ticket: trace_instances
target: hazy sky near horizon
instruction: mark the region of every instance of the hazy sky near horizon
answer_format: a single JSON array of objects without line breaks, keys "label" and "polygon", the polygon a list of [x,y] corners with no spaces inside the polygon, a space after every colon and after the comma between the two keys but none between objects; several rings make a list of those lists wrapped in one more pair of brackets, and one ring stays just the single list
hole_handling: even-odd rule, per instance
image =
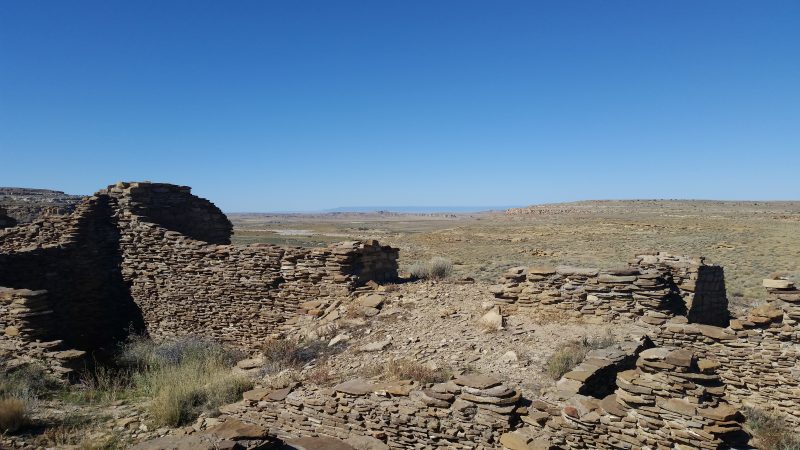
[{"label": "hazy sky near horizon", "polygon": [[0,186],[45,187],[84,195],[119,180],[148,180],[186,184],[227,211],[311,210],[355,205],[516,205],[584,199],[629,198],[800,199],[800,1],[785,1],[590,1],[332,1],[152,1],[12,1],[0,2]]}]

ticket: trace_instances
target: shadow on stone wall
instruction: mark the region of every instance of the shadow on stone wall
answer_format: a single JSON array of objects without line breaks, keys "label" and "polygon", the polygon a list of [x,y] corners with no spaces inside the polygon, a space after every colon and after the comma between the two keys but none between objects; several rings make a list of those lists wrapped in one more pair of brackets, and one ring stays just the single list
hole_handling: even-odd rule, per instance
[{"label": "shadow on stone wall", "polygon": [[67,347],[96,352],[99,357],[116,349],[118,343],[126,338],[130,331],[141,333],[145,329],[141,311],[133,300],[121,274],[121,256],[119,248],[119,232],[107,197],[99,197],[91,213],[81,218],[83,223],[73,244],[63,247],[53,246],[20,252],[0,254],[0,286],[22,289],[48,290],[52,314],[32,315],[26,318],[31,327],[47,331],[46,340],[63,340]]}]

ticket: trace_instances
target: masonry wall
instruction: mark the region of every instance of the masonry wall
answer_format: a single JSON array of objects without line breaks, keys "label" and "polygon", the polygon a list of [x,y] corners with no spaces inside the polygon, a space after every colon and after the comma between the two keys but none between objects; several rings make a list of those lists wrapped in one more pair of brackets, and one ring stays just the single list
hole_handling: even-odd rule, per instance
[{"label": "masonry wall", "polygon": [[352,380],[332,388],[300,387],[287,395],[288,389],[274,391],[259,389],[245,393],[245,403],[229,413],[243,419],[260,424],[282,435],[324,435],[346,439],[350,434],[372,436],[385,442],[391,448],[497,449],[501,435],[517,426],[520,417],[515,412],[520,405],[520,395],[517,390],[489,377],[477,376],[482,381],[489,381],[476,387],[464,377],[445,383],[423,386],[409,381],[386,383]]},{"label": "masonry wall", "polygon": [[58,378],[69,378],[76,374],[76,369],[82,368],[87,352],[71,349],[61,340],[49,340],[50,331],[56,324],[52,301],[45,290],[12,289],[0,287],[0,372],[7,372],[28,364],[35,363],[43,366],[46,371]]},{"label": "masonry wall", "polygon": [[323,249],[284,248],[268,245],[230,246],[231,224],[220,210],[208,201],[191,195],[187,187],[150,183],[117,183],[82,202],[71,216],[46,218],[25,226],[0,230],[0,287],[49,291],[54,320],[31,326],[46,339],[63,340],[70,348],[113,351],[117,342],[131,331],[148,333],[157,339],[196,333],[241,346],[254,346],[301,316],[319,317],[337,300],[369,280],[384,281],[396,279],[398,250],[372,242],[345,242]]},{"label": "masonry wall", "polygon": [[690,350],[661,347],[643,351],[637,359],[635,368],[616,374],[616,392],[601,399],[577,395],[568,399],[562,406],[534,400],[523,420],[527,425],[516,433],[522,439],[526,436],[539,440],[539,448],[601,449],[676,448],[688,450],[713,449],[725,449],[745,444],[749,438],[742,430],[743,417],[738,408],[726,402],[726,387],[715,372],[716,364],[697,358]]},{"label": "masonry wall", "polygon": [[554,311],[581,318],[590,322],[633,321],[641,320],[649,324],[658,325],[675,316],[687,316],[691,322],[724,325],[728,323],[727,299],[724,287],[724,275],[721,266],[706,266],[701,258],[677,257],[662,253],[638,256],[626,267],[610,269],[583,268],[564,266],[554,267],[516,267],[508,270],[490,290],[498,301],[524,308],[532,308],[542,311]]},{"label": "masonry wall", "polygon": [[784,289],[769,289],[770,302],[753,309],[743,317],[731,320],[730,326],[725,328],[684,323],[677,321],[666,323],[655,337],[656,342],[690,349],[701,356],[720,363],[719,374],[728,387],[728,395],[737,404],[755,406],[767,410],[776,410],[789,422],[800,426],[800,363],[800,292],[789,282]]},{"label": "masonry wall", "polygon": [[120,269],[119,232],[109,199],[104,197],[92,197],[80,205],[72,216],[10,229],[0,236],[0,286],[16,289],[47,290],[52,313],[48,321],[39,323],[37,316],[31,317],[31,330],[35,329],[41,339],[62,340],[68,348],[113,351],[115,342],[124,337],[129,329],[140,330],[143,326],[140,313],[123,282]]}]

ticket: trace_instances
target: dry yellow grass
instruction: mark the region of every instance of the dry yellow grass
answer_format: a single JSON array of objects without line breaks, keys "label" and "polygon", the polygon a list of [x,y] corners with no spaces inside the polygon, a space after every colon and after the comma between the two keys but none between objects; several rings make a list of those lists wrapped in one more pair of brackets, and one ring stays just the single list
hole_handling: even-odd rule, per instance
[{"label": "dry yellow grass", "polygon": [[0,431],[7,433],[13,433],[17,431],[26,424],[28,419],[26,403],[22,400],[17,398],[10,397],[6,398],[0,399]]},{"label": "dry yellow grass", "polygon": [[[611,267],[624,264],[637,252],[659,250],[673,253],[707,256],[708,262],[725,266],[728,293],[735,305],[743,306],[756,303],[766,297],[759,281],[777,270],[800,279],[800,241],[800,202],[634,201],[621,202],[583,202],[544,207],[543,213],[518,216],[499,214],[469,214],[453,216],[386,215],[312,215],[231,216],[235,226],[234,242],[268,242],[292,245],[322,245],[334,240],[375,238],[401,249],[401,269],[407,270],[416,262],[440,255],[453,261],[453,276],[471,276],[480,281],[494,281],[506,268],[514,266],[571,264],[594,267]],[[269,229],[307,229],[318,233],[312,236],[276,236]]]}]

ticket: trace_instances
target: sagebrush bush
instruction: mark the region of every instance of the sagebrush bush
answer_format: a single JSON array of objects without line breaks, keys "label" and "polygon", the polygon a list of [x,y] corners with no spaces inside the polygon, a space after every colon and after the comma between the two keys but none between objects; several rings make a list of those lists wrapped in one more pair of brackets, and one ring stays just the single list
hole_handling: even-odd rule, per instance
[{"label": "sagebrush bush", "polygon": [[743,411],[746,418],[745,426],[757,441],[759,448],[766,450],[800,450],[800,433],[784,420],[774,413],[754,408],[745,407]]},{"label": "sagebrush bush", "polygon": [[413,380],[424,384],[445,382],[452,377],[452,373],[449,369],[438,368],[434,369],[426,365],[414,360],[405,358],[399,359],[392,359],[385,364],[383,373],[386,378],[397,380]]},{"label": "sagebrush bush", "polygon": [[149,408],[150,415],[157,426],[179,426],[192,421],[202,412],[212,412],[221,405],[239,400],[242,393],[252,387],[252,382],[244,376],[233,373],[230,368],[243,356],[238,352],[233,351],[216,342],[195,337],[187,337],[158,344],[143,338],[134,338],[124,347],[120,357],[120,363],[131,368],[130,376],[133,387],[141,394],[152,398]]},{"label": "sagebrush bush", "polygon": [[12,371],[0,372],[0,398],[12,397],[31,402],[60,387],[59,382],[48,374],[42,366],[35,364],[28,364]]},{"label": "sagebrush bush", "polygon": [[448,259],[439,257],[435,257],[428,262],[428,277],[431,279],[443,279],[447,278],[452,274],[453,270],[453,266],[452,262]]},{"label": "sagebrush bush", "polygon": [[264,365],[262,368],[262,375],[274,374],[287,369],[301,370],[306,364],[318,359],[323,359],[342,350],[345,344],[344,343],[331,347],[328,346],[326,341],[317,339],[306,341],[296,341],[289,339],[270,339],[260,346],[261,353],[264,357]]},{"label": "sagebrush bush", "polygon": [[556,380],[571,370],[583,361],[589,351],[607,347],[615,343],[614,338],[610,335],[594,340],[590,340],[585,337],[579,340],[571,341],[560,348],[548,358],[545,368],[545,373],[553,379]]},{"label": "sagebrush bush", "polygon": [[0,398],[0,432],[5,433],[14,433],[24,426],[28,420],[28,415],[26,402],[20,398],[10,397]]},{"label": "sagebrush bush", "polygon": [[187,336],[157,344],[150,339],[139,336],[134,336],[123,346],[122,351],[118,359],[124,365],[142,369],[173,365],[178,365],[187,360],[198,359],[209,360],[213,359],[223,365],[232,366],[238,361],[244,358],[243,353],[228,348],[218,342],[204,338],[193,336]]},{"label": "sagebrush bush", "polygon": [[424,263],[414,263],[409,268],[409,272],[412,277],[419,279],[426,279],[439,280],[447,278],[452,275],[453,269],[453,263],[448,259],[440,257],[435,257]]},{"label": "sagebrush bush", "polygon": [[97,404],[108,404],[123,398],[127,397],[131,394],[132,382],[132,371],[128,369],[115,369],[96,364],[92,369],[88,369],[82,373],[80,379],[81,383],[78,388],[66,392],[67,398],[80,403]]}]

